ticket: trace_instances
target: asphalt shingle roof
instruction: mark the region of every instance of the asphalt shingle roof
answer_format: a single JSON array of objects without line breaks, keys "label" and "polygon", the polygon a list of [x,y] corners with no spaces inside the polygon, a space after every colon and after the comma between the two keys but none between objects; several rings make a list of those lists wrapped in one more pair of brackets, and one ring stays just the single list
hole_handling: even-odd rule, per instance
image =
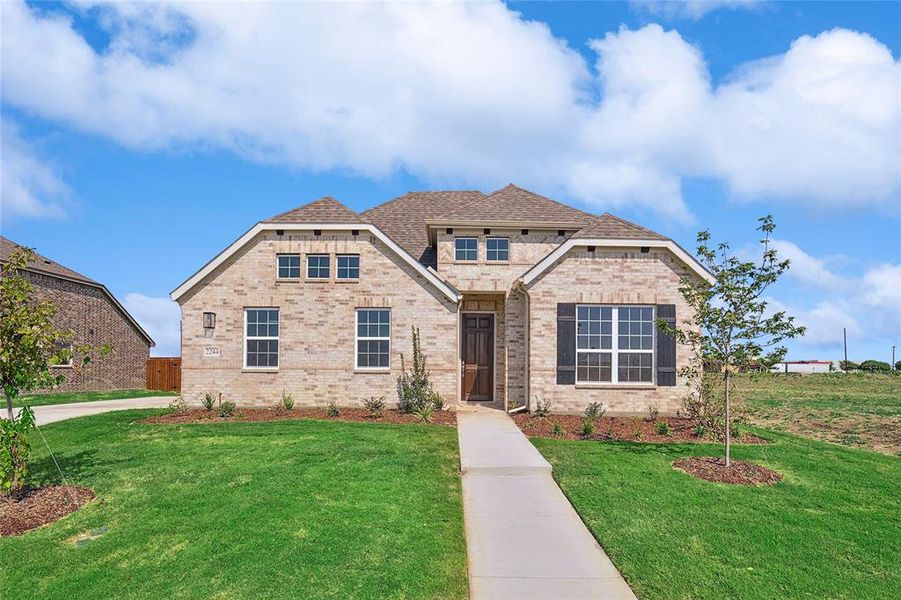
[{"label": "asphalt shingle roof", "polygon": [[610,214],[606,213],[597,217],[588,225],[574,234],[574,237],[581,238],[606,239],[654,239],[663,240],[668,239],[662,235]]},{"label": "asphalt shingle roof", "polygon": [[323,224],[334,223],[364,223],[358,214],[330,196],[326,196],[317,200],[274,216],[264,221],[268,223],[319,223]]},{"label": "asphalt shingle roof", "polygon": [[[27,269],[31,271],[40,272],[63,277],[94,285],[99,285],[97,282],[42,255],[36,253],[36,260],[28,265]],[[0,261],[6,261],[9,256],[17,249],[23,247],[18,244],[4,237],[0,236]]]}]

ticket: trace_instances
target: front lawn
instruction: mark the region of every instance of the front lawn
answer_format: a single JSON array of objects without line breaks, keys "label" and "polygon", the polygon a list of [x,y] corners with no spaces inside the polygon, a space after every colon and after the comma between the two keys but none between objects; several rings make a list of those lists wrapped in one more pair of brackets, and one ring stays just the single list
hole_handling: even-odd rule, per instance
[{"label": "front lawn", "polygon": [[686,444],[660,445],[655,444],[569,441],[535,438],[531,440],[554,466],[554,475],[571,502],[640,598],[901,598],[901,461],[895,458],[787,435],[766,433],[775,443],[762,446],[733,446],[733,455],[775,469],[784,475],[784,481],[769,487],[730,486],[701,481],[671,467],[672,461],[682,456],[719,454],[721,446]]},{"label": "front lawn", "polygon": [[179,392],[167,391],[137,389],[139,390],[124,390],[81,392],[67,392],[51,393],[27,396],[19,398],[14,401],[14,406],[19,407],[26,405],[31,406],[39,406],[55,404],[62,404],[88,402],[103,400],[125,399],[160,396],[177,396]]},{"label": "front lawn", "polygon": [[[148,598],[349,597],[462,598],[468,594],[456,430],[442,427],[310,421],[189,425],[147,425],[134,422],[155,411],[123,411],[61,422],[42,428],[71,484],[92,487],[99,497],[79,511],[51,525],[14,537],[0,538],[0,588],[16,598]],[[55,471],[41,441],[35,438],[35,478],[45,483],[56,483]],[[94,540],[74,542],[92,532],[102,534]]]},{"label": "front lawn", "polygon": [[805,375],[767,374],[743,375],[736,378],[736,392],[756,424],[845,445],[862,447],[890,454],[901,455],[901,378],[897,375],[865,373],[830,373]]}]

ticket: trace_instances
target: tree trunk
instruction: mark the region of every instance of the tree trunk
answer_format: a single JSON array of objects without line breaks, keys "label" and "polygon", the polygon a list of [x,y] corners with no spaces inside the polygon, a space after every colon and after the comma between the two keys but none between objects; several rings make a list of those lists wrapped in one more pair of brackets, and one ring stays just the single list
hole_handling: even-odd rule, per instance
[{"label": "tree trunk", "polygon": [[14,418],[13,407],[13,401],[12,397],[5,393],[4,394],[6,400],[8,417],[11,422]]},{"label": "tree trunk", "polygon": [[724,379],[724,406],[725,428],[724,442],[725,450],[725,466],[730,467],[730,452],[731,448],[730,431],[730,374],[729,367],[727,364]]}]

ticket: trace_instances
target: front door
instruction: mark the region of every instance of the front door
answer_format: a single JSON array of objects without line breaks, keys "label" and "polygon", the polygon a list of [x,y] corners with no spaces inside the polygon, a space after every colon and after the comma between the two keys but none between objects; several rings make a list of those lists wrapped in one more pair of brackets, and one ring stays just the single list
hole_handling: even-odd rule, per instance
[{"label": "front door", "polygon": [[463,360],[462,379],[463,401],[493,401],[494,359],[494,314],[464,313],[463,317],[462,348]]}]

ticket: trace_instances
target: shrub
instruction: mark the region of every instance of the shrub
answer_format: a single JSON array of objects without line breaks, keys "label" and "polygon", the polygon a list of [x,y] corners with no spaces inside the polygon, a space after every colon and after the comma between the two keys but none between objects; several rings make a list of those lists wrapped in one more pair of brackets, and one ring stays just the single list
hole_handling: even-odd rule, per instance
[{"label": "shrub", "polygon": [[328,417],[339,417],[339,409],[334,401],[330,401],[327,406],[326,412]]},{"label": "shrub", "polygon": [[733,423],[730,429],[732,436],[737,439],[742,437],[746,432],[743,423]]},{"label": "shrub", "polygon": [[894,366],[895,371],[901,371],[901,361],[897,361]]},{"label": "shrub", "polygon": [[553,424],[552,431],[552,435],[557,436],[562,436],[565,432],[564,430],[559,423],[555,422]]},{"label": "shrub", "polygon": [[433,409],[437,411],[441,411],[445,409],[445,403],[443,398],[437,391],[433,391],[431,401],[431,405]]},{"label": "shrub", "polygon": [[204,408],[208,411],[212,411],[215,405],[215,399],[211,393],[205,393],[202,398],[202,404]]},{"label": "shrub", "polygon": [[219,416],[223,418],[227,418],[232,417],[236,409],[236,405],[235,402],[229,401],[219,402]]},{"label": "shrub", "polygon": [[417,416],[419,422],[424,423],[430,423],[432,420],[432,416],[434,409],[433,405],[427,404],[417,409],[414,414]]},{"label": "shrub", "polygon": [[857,370],[861,367],[858,363],[851,361],[846,361],[842,360],[844,361],[840,361],[840,368],[844,371],[850,371]]},{"label": "shrub", "polygon": [[585,410],[585,418],[589,419],[593,421],[599,419],[603,417],[606,411],[602,403],[594,402],[589,403]]},{"label": "shrub", "polygon": [[698,424],[693,429],[693,433],[697,438],[702,438],[707,434],[707,429],[704,425]]},{"label": "shrub", "polygon": [[591,435],[594,431],[594,422],[588,418],[583,419],[580,431],[582,436],[587,437]]},{"label": "shrub", "polygon": [[12,419],[0,418],[0,491],[7,493],[15,493],[23,488],[28,466],[28,459],[31,448],[26,435],[35,425],[35,418],[32,409],[26,406]]},{"label": "shrub", "polygon": [[658,418],[659,414],[659,408],[657,404],[652,402],[653,403],[648,403],[647,408],[648,416],[651,421],[656,422]]},{"label": "shrub", "polygon": [[668,422],[664,421],[659,421],[655,423],[655,431],[658,435],[669,436],[671,435],[672,431],[671,427]]},{"label": "shrub", "polygon": [[289,411],[293,408],[294,404],[294,400],[291,394],[287,393],[283,391],[280,402],[280,406],[285,410]]},{"label": "shrub", "polygon": [[181,396],[177,396],[170,402],[167,409],[169,413],[183,413],[187,411],[187,406],[185,401]]},{"label": "shrub", "polygon": [[419,327],[411,327],[413,351],[411,370],[407,372],[404,354],[401,352],[401,375],[397,378],[398,404],[400,410],[406,413],[414,413],[427,404],[434,403],[434,397],[436,393],[430,380],[430,374],[426,366],[427,356],[422,352]]},{"label": "shrub", "polygon": [[385,397],[371,396],[367,398],[364,398],[363,403],[365,408],[373,418],[380,418],[383,414],[385,407]]},{"label": "shrub", "polygon": [[551,407],[550,402],[546,400],[539,396],[537,398],[536,407],[534,413],[535,417],[547,417],[551,411]]},{"label": "shrub", "polygon": [[872,372],[891,372],[891,365],[886,362],[874,360],[866,360],[859,364],[859,369],[863,371]]}]

